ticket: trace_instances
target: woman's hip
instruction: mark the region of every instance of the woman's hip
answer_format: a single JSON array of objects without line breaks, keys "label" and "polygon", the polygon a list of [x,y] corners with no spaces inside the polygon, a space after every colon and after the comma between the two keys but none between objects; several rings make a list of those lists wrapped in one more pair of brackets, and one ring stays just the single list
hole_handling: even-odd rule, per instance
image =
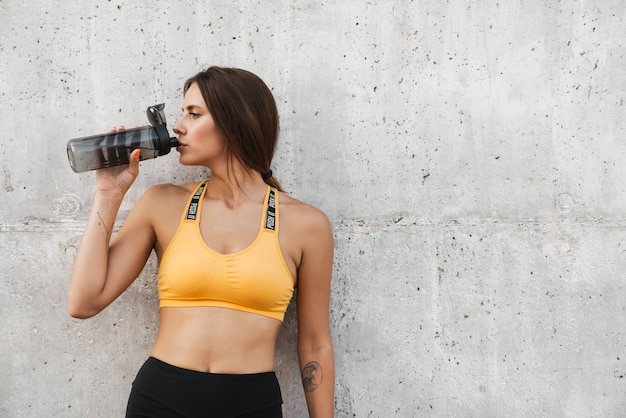
[{"label": "woman's hip", "polygon": [[185,369],[171,365],[151,356],[140,369],[134,382],[128,404],[127,417],[151,416],[168,417],[239,417],[252,416],[281,417],[282,398],[279,384],[274,372],[268,372],[248,374],[231,374],[209,373]]}]

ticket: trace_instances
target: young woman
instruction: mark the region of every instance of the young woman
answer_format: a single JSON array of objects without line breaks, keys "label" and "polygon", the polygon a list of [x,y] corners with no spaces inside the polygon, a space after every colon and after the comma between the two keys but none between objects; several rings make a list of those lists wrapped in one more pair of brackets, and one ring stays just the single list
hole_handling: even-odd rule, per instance
[{"label": "young woman", "polygon": [[69,312],[73,317],[88,318],[100,312],[121,294],[140,273],[153,249],[159,260],[158,287],[161,320],[151,354],[137,374],[128,402],[126,417],[281,417],[281,393],[274,371],[275,343],[288,305],[296,288],[299,363],[310,417],[332,417],[334,406],[334,376],[333,351],[329,328],[329,297],[334,244],[329,219],[319,210],[287,196],[271,174],[270,166],[278,136],[278,114],[274,98],[265,83],[252,73],[239,69],[212,67],[187,80],[184,87],[183,114],[173,128],[178,137],[181,164],[207,167],[212,171],[208,181],[181,185],[163,184],[150,187],[133,208],[114,239],[110,238],[121,201],[139,172],[139,149],[133,152],[128,166],[98,170],[92,210],[75,260],[69,292]]}]

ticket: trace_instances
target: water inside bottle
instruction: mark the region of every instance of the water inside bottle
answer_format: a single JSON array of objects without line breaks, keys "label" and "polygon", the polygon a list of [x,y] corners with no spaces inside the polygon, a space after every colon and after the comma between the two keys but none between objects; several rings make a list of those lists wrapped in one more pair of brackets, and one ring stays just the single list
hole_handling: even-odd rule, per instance
[{"label": "water inside bottle", "polygon": [[155,158],[159,155],[156,133],[153,128],[134,128],[102,135],[96,135],[68,144],[68,155],[72,168],[78,172],[110,167],[118,165],[128,164],[130,160],[130,154],[136,149],[141,149],[140,160]]}]

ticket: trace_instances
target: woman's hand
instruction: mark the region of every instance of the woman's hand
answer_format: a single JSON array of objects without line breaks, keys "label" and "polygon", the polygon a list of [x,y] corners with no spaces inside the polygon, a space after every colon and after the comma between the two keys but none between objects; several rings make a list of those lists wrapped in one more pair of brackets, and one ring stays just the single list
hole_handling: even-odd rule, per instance
[{"label": "woman's hand", "polygon": [[[139,172],[139,165],[140,149],[136,149],[131,152],[129,164],[96,170],[96,179],[97,191],[107,194],[124,196],[135,180]],[[111,132],[116,132],[124,130],[124,125],[119,128],[114,127]]]}]

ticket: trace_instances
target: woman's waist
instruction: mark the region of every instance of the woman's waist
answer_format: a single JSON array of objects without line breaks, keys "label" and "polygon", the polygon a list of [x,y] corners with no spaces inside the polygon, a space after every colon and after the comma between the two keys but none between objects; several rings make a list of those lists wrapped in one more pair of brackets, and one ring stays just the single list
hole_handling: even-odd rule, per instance
[{"label": "woman's waist", "polygon": [[159,373],[158,377],[166,376],[175,373],[177,377],[203,378],[205,382],[212,382],[206,378],[218,379],[212,381],[222,384],[226,382],[241,382],[243,378],[249,381],[260,380],[268,382],[272,380],[276,380],[276,375],[275,371],[271,371],[251,373],[219,373],[203,372],[191,369],[184,368],[168,363],[151,355],[144,363],[144,368],[146,365],[154,370],[163,371],[166,373]]},{"label": "woman's waist", "polygon": [[161,308],[159,330],[152,351],[152,356],[165,362],[183,368],[204,372],[242,374],[265,372],[274,370],[274,356],[275,344],[281,322],[272,319],[253,314],[220,308]]},{"label": "woman's waist", "polygon": [[274,371],[274,359],[273,355],[259,356],[241,356],[236,354],[220,355],[210,357],[193,352],[176,350],[172,351],[160,345],[155,344],[150,354],[153,357],[163,362],[179,368],[191,371],[215,374],[223,374],[236,375],[270,373]]}]

